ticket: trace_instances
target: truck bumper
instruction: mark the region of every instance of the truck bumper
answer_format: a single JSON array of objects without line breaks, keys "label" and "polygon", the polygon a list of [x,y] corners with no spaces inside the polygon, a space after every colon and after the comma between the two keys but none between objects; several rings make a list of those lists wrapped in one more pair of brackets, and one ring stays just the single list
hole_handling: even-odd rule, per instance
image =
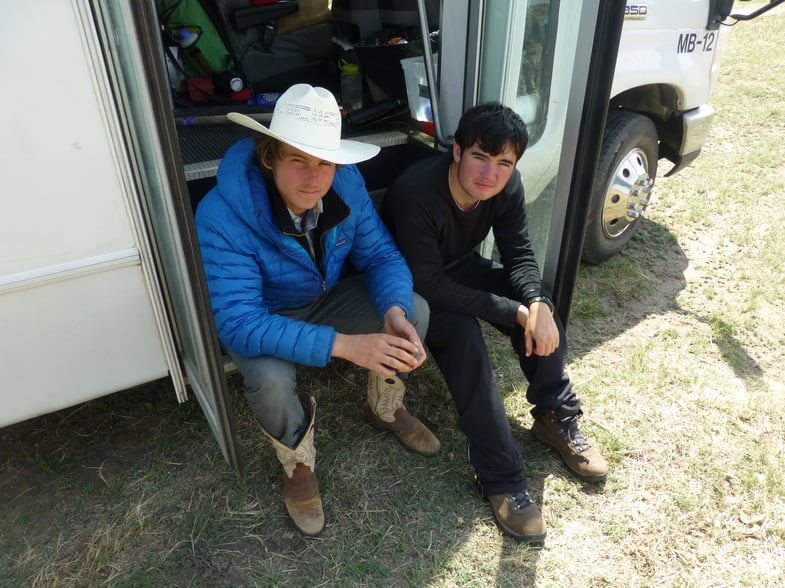
[{"label": "truck bumper", "polygon": [[710,131],[713,118],[716,111],[711,105],[706,104],[681,114],[681,139],[679,147],[672,155],[674,166],[664,175],[670,176],[689,165],[700,153]]}]

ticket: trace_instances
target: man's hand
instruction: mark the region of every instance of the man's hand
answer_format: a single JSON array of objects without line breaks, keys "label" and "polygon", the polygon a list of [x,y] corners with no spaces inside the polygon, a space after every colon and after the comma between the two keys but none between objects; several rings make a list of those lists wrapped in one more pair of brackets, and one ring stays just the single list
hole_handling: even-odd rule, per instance
[{"label": "man's hand", "polygon": [[424,347],[412,324],[408,321],[402,309],[398,307],[391,307],[384,315],[384,332],[378,334],[352,335],[338,334],[333,347],[332,356],[342,358],[386,376],[393,376],[399,373],[407,373],[420,366],[427,359]]},{"label": "man's hand", "polygon": [[540,356],[547,356],[553,353],[559,347],[559,333],[549,306],[543,302],[533,302],[529,308],[529,317],[525,327],[525,354],[527,358],[533,354]]}]

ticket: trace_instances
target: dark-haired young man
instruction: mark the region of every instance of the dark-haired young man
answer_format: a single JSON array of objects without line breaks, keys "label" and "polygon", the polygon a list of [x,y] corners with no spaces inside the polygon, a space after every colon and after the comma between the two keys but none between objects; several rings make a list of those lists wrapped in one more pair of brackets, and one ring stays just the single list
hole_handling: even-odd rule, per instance
[{"label": "dark-haired young man", "polygon": [[[533,435],[559,452],[569,469],[583,480],[600,481],[607,476],[607,463],[581,433],[577,422],[583,411],[565,370],[566,336],[547,291],[543,288],[540,271],[528,237],[523,185],[516,167],[528,143],[525,122],[509,108],[496,102],[473,107],[462,115],[451,152],[419,162],[400,176],[382,203],[382,216],[393,234],[413,274],[415,291],[427,300],[432,310],[425,342],[443,374],[460,417],[459,427],[468,439],[468,459],[476,470],[480,492],[488,499],[501,530],[519,540],[541,541],[547,530],[540,511],[527,494],[523,464],[488,357],[478,319],[485,320],[509,334],[528,383],[527,400],[533,404]],[[501,264],[482,258],[475,250],[492,228],[500,254]]]}]

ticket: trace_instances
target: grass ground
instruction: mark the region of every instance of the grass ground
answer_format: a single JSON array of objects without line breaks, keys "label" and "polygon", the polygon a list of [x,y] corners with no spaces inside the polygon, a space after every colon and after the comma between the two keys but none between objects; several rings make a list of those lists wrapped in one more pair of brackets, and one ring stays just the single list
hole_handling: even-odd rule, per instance
[{"label": "grass ground", "polygon": [[572,347],[568,369],[588,411],[582,427],[606,454],[613,470],[603,485],[582,484],[569,475],[556,457],[529,438],[530,418],[520,375],[504,339],[487,332],[508,412],[526,460],[532,493],[542,505],[550,534],[540,550],[504,538],[493,524],[490,508],[475,492],[461,434],[440,376],[430,363],[413,377],[408,407],[432,426],[444,445],[440,455],[429,460],[410,454],[366,423],[361,410],[365,375],[344,363],[322,372],[304,370],[302,380],[319,401],[317,426],[318,472],[328,524],[320,538],[303,538],[291,528],[281,500],[279,468],[243,403],[238,378],[231,378],[247,477],[240,479],[226,466],[194,401],[178,406],[168,382],[158,382],[0,430],[0,585],[7,586],[602,586],[785,586],[785,243],[779,214],[785,191],[785,10],[735,27],[712,99],[719,111],[706,150],[690,168],[670,178],[659,178],[656,198],[639,235],[624,253],[600,266],[581,269],[569,332]]}]

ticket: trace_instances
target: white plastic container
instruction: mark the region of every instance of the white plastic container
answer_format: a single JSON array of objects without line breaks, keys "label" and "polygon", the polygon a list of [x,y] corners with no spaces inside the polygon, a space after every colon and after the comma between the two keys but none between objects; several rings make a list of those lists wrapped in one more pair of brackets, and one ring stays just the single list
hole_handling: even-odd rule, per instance
[{"label": "white plastic container", "polygon": [[[433,121],[431,109],[430,92],[425,71],[424,59],[421,55],[416,57],[401,59],[400,62],[403,69],[408,103],[411,117],[416,120],[421,121]],[[433,62],[436,64],[438,55],[435,54]]]}]

